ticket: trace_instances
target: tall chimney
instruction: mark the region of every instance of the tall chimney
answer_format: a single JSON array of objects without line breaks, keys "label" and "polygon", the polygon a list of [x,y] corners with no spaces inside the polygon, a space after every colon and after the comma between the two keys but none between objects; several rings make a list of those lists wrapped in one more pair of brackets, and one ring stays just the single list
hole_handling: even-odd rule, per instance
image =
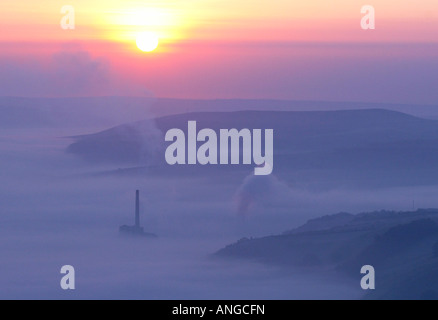
[{"label": "tall chimney", "polygon": [[135,227],[139,228],[140,226],[140,215],[139,204],[139,190],[136,190],[136,203],[135,220]]}]

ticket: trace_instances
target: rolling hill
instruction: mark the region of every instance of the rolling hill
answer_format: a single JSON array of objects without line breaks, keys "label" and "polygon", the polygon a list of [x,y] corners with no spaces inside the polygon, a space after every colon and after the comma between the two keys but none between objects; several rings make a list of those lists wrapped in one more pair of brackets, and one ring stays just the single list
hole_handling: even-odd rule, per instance
[{"label": "rolling hill", "polygon": [[[224,128],[274,129],[274,174],[301,187],[317,189],[333,188],[339,186],[359,188],[435,184],[438,179],[438,171],[435,166],[438,161],[438,121],[428,120],[393,111],[373,109],[367,110],[323,111],[303,112],[261,111],[221,112],[190,113],[163,117],[130,123],[92,134],[74,137],[74,142],[67,148],[68,152],[90,162],[111,164],[122,168],[151,166],[155,168],[150,173],[165,174],[182,174],[187,171],[194,172],[200,168],[181,166],[172,168],[164,163],[164,133],[171,128],[180,128],[186,132],[188,120],[197,120],[198,129],[207,128],[217,130]],[[244,173],[249,171],[248,166],[228,166],[219,168],[208,165],[201,173],[217,175],[219,171],[225,174],[238,171]]]},{"label": "rolling hill", "polygon": [[351,279],[360,279],[360,270],[363,265],[372,265],[376,271],[377,290],[368,293],[364,291],[364,299],[438,299],[438,250],[438,208],[411,212],[401,212],[383,211],[350,215],[343,213],[314,219],[298,228],[279,235],[252,239],[245,238],[218,251],[215,255],[222,259],[243,259],[271,265],[308,270],[317,273],[332,270]]}]

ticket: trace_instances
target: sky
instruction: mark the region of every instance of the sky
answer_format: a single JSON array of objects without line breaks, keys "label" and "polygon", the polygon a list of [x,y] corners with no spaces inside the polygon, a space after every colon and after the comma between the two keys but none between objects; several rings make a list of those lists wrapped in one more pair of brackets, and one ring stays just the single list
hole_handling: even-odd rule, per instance
[{"label": "sky", "polygon": [[[208,99],[227,98],[254,98],[437,104],[438,95],[433,88],[438,79],[438,64],[435,58],[438,52],[438,3],[433,0],[423,0],[419,6],[415,1],[372,0],[340,0],[332,1],[320,0],[298,1],[285,0],[271,1],[226,0],[216,1],[198,0],[176,1],[83,1],[46,0],[42,1],[21,0],[0,2],[0,96],[52,97],[121,95]],[[136,45],[139,35],[147,30],[159,38],[159,46],[153,52],[142,52]],[[361,7],[372,4],[376,12],[376,30],[362,30],[360,24],[362,18]],[[71,4],[75,11],[75,29],[61,29],[61,7]]]},{"label": "sky", "polygon": [[[379,130],[371,126],[368,139],[360,140],[342,154],[349,166],[337,161],[338,152],[320,162],[317,157],[307,164],[307,148],[302,156],[302,170],[284,163],[289,171],[255,179],[252,166],[248,172],[223,171],[220,167],[210,175],[167,170],[165,175],[131,174],[132,164],[93,164],[66,152],[72,136],[96,132],[123,123],[150,116],[146,109],[115,99],[114,96],[183,98],[183,99],[285,99],[285,100],[354,101],[438,105],[438,2],[435,0],[184,0],[184,1],[161,1],[102,0],[0,0],[0,97],[112,97],[87,104],[84,99],[31,99],[20,107],[21,99],[2,98],[0,125],[0,166],[3,170],[0,184],[0,256],[3,264],[0,272],[0,298],[72,298],[59,290],[59,266],[70,263],[78,268],[78,298],[359,298],[358,281],[345,286],[333,281],[240,262],[238,265],[208,259],[212,253],[242,237],[260,237],[288,231],[311,218],[343,211],[355,213],[387,209],[410,210],[413,205],[421,208],[436,207],[437,186],[422,186],[435,173],[429,147],[436,130],[431,127],[429,135],[405,141],[412,127],[395,128],[384,138]],[[141,189],[142,224],[146,231],[159,235],[158,241],[144,246],[117,238],[118,226],[133,223],[134,189]],[[376,11],[376,30],[361,30],[362,6],[373,5]],[[74,6],[75,29],[62,29],[64,5]],[[325,136],[317,133],[318,119],[313,126],[303,121],[303,133],[311,142]],[[370,162],[384,160],[374,174],[362,171],[356,155]],[[141,151],[156,147],[150,132],[140,131]],[[136,43],[151,44],[153,39],[140,36],[147,32],[158,39],[157,49],[144,53]],[[403,175],[403,165],[415,160],[432,166],[417,166]],[[333,162],[333,169],[309,171],[308,166]],[[359,141],[375,141],[376,155],[368,154],[368,144]],[[333,144],[346,142],[342,135],[334,134]],[[333,127],[342,128],[350,125],[348,117]],[[403,156],[402,162],[390,161],[406,151],[412,158]],[[320,147],[330,153],[333,146],[320,141]],[[388,164],[387,176],[378,172]],[[358,136],[366,135],[356,127]],[[383,144],[389,138],[394,145]],[[364,176],[372,187],[367,187]]]}]

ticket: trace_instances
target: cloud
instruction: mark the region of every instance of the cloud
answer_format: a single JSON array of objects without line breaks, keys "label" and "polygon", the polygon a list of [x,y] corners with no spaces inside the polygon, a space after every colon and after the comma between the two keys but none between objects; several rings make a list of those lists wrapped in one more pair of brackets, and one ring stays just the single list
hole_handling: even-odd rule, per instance
[{"label": "cloud", "polygon": [[46,96],[81,96],[120,95],[127,94],[141,96],[150,96],[151,94],[147,89],[141,86],[132,84],[123,79],[120,79],[112,70],[110,62],[105,57],[94,57],[88,52],[76,47],[72,47],[55,53],[47,60],[34,58],[21,61],[11,58],[0,60],[0,96],[31,96],[35,97]]},{"label": "cloud", "polygon": [[278,179],[275,175],[257,176],[251,174],[245,178],[242,184],[238,189],[235,195],[235,204],[236,210],[239,215],[248,215],[257,205],[266,206],[273,206],[285,204],[285,201],[289,201],[293,195],[292,191],[288,185]]},{"label": "cloud", "polygon": [[110,83],[109,74],[110,76],[109,64],[104,58],[97,58],[93,59],[88,52],[82,51],[76,52],[60,52],[53,55],[51,63],[51,70],[48,75],[49,80],[56,88],[58,93],[63,95],[90,94],[95,90],[100,91],[104,89]]}]

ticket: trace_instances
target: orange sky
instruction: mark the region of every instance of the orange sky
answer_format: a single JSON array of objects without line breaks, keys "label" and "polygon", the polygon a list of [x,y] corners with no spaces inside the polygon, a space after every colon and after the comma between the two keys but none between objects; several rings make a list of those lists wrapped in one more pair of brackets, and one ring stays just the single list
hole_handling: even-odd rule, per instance
[{"label": "orange sky", "polygon": [[[421,5],[415,0],[374,0],[370,2],[362,0],[315,0],[303,1],[281,0],[272,1],[264,0],[251,1],[247,0],[220,0],[152,1],[96,0],[92,1],[76,0],[68,4],[73,4],[76,11],[76,30],[67,33],[59,28],[59,22],[62,16],[60,10],[64,3],[59,0],[22,0],[18,1],[1,1],[0,6],[0,41],[62,41],[98,39],[125,42],[130,42],[137,32],[144,29],[153,30],[161,34],[164,42],[176,42],[181,40],[222,41],[392,41],[437,41],[438,19],[438,2],[434,0],[422,0]],[[370,38],[358,29],[360,18],[360,9],[365,3],[376,7],[378,31]]]},{"label": "orange sky", "polygon": [[[226,84],[236,78],[253,80],[265,75],[275,79],[277,71],[281,71],[307,58],[301,65],[309,64],[308,59],[320,60],[341,59],[359,55],[380,59],[391,56],[417,58],[436,54],[435,49],[431,51],[421,48],[417,50],[399,49],[354,51],[319,49],[299,49],[300,55],[291,46],[305,43],[348,44],[405,44],[415,48],[418,43],[429,44],[438,43],[438,2],[434,0],[415,1],[411,0],[336,0],[332,1],[322,0],[297,1],[291,0],[189,0],[181,1],[77,0],[65,3],[61,0],[20,0],[0,2],[0,59],[46,66],[48,70],[53,69],[53,56],[60,52],[85,52],[90,55],[90,59],[109,66],[111,73],[122,82],[130,81],[160,96],[235,97],[240,91],[235,90],[236,85],[227,89]],[[151,53],[142,53],[136,46],[135,42],[138,32],[153,31],[160,37],[159,48]],[[361,11],[363,5],[373,5],[376,10],[376,30],[366,31],[360,29]],[[76,23],[75,30],[61,30],[61,7],[67,4],[74,5]],[[252,83],[255,94],[260,92],[258,87],[266,80]],[[211,86],[196,91],[196,87],[210,80]],[[261,96],[278,97],[272,90]],[[261,66],[267,70],[260,73]],[[281,93],[280,98],[289,97]]]}]

